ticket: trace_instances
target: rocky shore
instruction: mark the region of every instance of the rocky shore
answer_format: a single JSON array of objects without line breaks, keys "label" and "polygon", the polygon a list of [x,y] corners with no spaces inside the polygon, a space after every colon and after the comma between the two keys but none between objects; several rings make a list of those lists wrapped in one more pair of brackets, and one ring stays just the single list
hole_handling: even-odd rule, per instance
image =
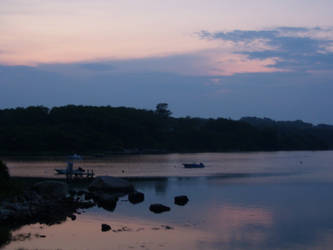
[{"label": "rocky shore", "polygon": [[[115,210],[118,201],[120,197],[127,196],[129,203],[134,205],[143,202],[145,198],[144,193],[137,191],[129,181],[123,179],[106,176],[96,177],[91,183],[85,186],[76,187],[78,186],[69,185],[62,181],[50,180],[42,181],[35,183],[27,188],[21,193],[7,199],[0,201],[0,246],[11,241],[11,231],[25,225],[38,223],[48,225],[59,224],[69,219],[76,220],[76,215],[82,213],[86,209],[96,206],[101,207],[111,212]],[[151,204],[149,208],[150,211],[157,214],[167,212],[172,208],[159,204]],[[174,203],[177,205],[182,206],[189,202],[187,196],[176,196]],[[111,230],[107,224],[101,224],[101,231],[104,232]]]},{"label": "rocky shore", "polygon": [[69,189],[68,185],[64,182],[58,181],[43,181],[35,184],[23,193],[0,202],[0,224],[4,224],[10,226],[15,226],[34,223],[48,224],[49,225],[62,222],[68,218],[75,219],[79,209],[86,209],[97,205],[111,211],[115,209],[119,197],[129,194],[133,203],[143,202],[144,198],[142,193],[135,191],[133,185],[123,179],[106,176],[97,177],[86,189],[81,190]]},{"label": "rocky shore", "polygon": [[28,190],[25,191],[21,194],[1,202],[0,207],[0,223],[10,226],[16,226],[34,223],[48,224],[49,225],[59,223],[66,220],[67,217],[74,218],[74,214],[80,209],[88,208],[94,206],[94,203],[90,201],[83,201],[76,198],[75,196],[68,194],[66,184],[62,182],[48,181],[38,183]]}]

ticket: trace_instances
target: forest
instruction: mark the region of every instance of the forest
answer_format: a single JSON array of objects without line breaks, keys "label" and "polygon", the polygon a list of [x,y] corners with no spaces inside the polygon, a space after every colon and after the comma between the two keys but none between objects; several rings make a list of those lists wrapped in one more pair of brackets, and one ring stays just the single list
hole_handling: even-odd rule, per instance
[{"label": "forest", "polygon": [[222,118],[210,119],[187,117],[178,118],[172,117],[167,103],[159,103],[154,110],[147,110],[124,107],[98,106],[79,106],[71,105],[49,108],[42,106],[33,106],[25,108],[5,109],[0,109],[0,154],[5,155],[52,154],[68,154],[75,153],[99,155],[112,154],[141,153],[202,152],[266,151],[285,150],[326,150],[333,149],[333,126],[323,124],[315,125],[301,121],[276,121],[266,118],[246,117],[239,120],[234,120]]}]

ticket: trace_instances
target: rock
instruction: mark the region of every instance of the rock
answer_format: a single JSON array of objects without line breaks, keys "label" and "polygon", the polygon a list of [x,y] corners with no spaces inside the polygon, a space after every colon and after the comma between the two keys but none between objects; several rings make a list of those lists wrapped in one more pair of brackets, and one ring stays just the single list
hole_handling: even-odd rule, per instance
[{"label": "rock", "polygon": [[111,230],[111,227],[107,224],[102,224],[101,226],[101,230],[102,232],[106,232]]},{"label": "rock", "polygon": [[42,197],[37,193],[33,191],[24,191],[23,195],[24,199],[30,203],[31,204],[38,204],[42,201]]},{"label": "rock", "polygon": [[151,204],[149,208],[150,211],[156,213],[160,213],[168,211],[170,211],[170,207],[165,206],[161,204]]},{"label": "rock", "polygon": [[104,193],[98,193],[94,194],[94,201],[100,206],[109,211],[114,211],[116,207],[118,199],[119,198],[115,195],[108,194]]},{"label": "rock", "polygon": [[85,200],[89,200],[93,199],[94,195],[92,194],[94,193],[86,192],[84,196]]},{"label": "rock", "polygon": [[83,202],[81,201],[77,201],[71,197],[66,197],[62,199],[52,198],[49,196],[45,197],[45,189],[40,189],[39,184],[34,188],[44,195],[41,196],[34,191],[28,190],[18,196],[21,197],[14,197],[10,200],[1,202],[0,207],[0,224],[15,226],[38,223],[51,225],[60,223],[67,220],[67,216],[73,220],[77,219],[74,213],[79,213],[77,209],[83,209],[95,206],[94,202],[87,201]]},{"label": "rock", "polygon": [[123,179],[109,176],[98,176],[100,177],[96,177],[94,181],[89,185],[88,189],[93,192],[97,191],[110,192],[122,192],[127,193],[133,191],[134,189],[133,185],[127,181]]},{"label": "rock", "polygon": [[73,214],[68,216],[70,218],[71,218],[72,221],[76,220],[76,216]]},{"label": "rock", "polygon": [[177,205],[183,206],[187,204],[189,200],[187,196],[183,195],[181,196],[176,196],[174,199],[174,203]]},{"label": "rock", "polygon": [[81,196],[86,194],[87,192],[83,190],[79,190],[77,193],[78,196]]},{"label": "rock", "polygon": [[71,196],[74,196],[78,193],[74,190],[70,190],[69,193]]},{"label": "rock", "polygon": [[7,202],[3,202],[2,205],[4,208],[9,210],[16,211],[19,209],[19,203],[13,203]]},{"label": "rock", "polygon": [[76,202],[76,207],[82,209],[87,209],[92,207],[96,205],[92,202],[88,201],[89,202],[85,201],[78,201],[80,202]]},{"label": "rock", "polygon": [[34,186],[34,189],[38,194],[43,196],[45,198],[59,199],[63,199],[66,197],[68,188],[66,183],[57,181],[43,181],[38,183],[37,182]]},{"label": "rock", "polygon": [[132,204],[136,204],[144,201],[144,193],[140,192],[132,192],[128,194],[128,199]]},{"label": "rock", "polygon": [[4,208],[0,208],[0,221],[4,220],[2,221],[4,221],[11,217],[15,212],[12,210],[11,210]]}]

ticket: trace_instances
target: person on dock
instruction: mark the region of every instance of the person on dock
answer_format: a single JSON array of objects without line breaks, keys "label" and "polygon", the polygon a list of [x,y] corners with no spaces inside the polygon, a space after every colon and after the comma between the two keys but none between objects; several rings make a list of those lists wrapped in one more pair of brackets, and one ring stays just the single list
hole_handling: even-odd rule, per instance
[{"label": "person on dock", "polygon": [[73,170],[73,162],[69,161],[67,163],[66,173],[66,177],[67,181],[68,181],[72,180]]}]

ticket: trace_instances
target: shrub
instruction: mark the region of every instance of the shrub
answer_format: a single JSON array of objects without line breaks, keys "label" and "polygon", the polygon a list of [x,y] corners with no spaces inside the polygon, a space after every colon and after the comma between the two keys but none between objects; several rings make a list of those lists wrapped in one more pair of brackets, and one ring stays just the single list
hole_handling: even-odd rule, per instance
[{"label": "shrub", "polygon": [[11,234],[9,228],[5,226],[1,225],[0,226],[0,248],[5,245],[9,242],[11,238]]},{"label": "shrub", "polygon": [[0,181],[3,180],[8,180],[9,178],[8,168],[7,167],[5,163],[3,163],[0,159]]}]

